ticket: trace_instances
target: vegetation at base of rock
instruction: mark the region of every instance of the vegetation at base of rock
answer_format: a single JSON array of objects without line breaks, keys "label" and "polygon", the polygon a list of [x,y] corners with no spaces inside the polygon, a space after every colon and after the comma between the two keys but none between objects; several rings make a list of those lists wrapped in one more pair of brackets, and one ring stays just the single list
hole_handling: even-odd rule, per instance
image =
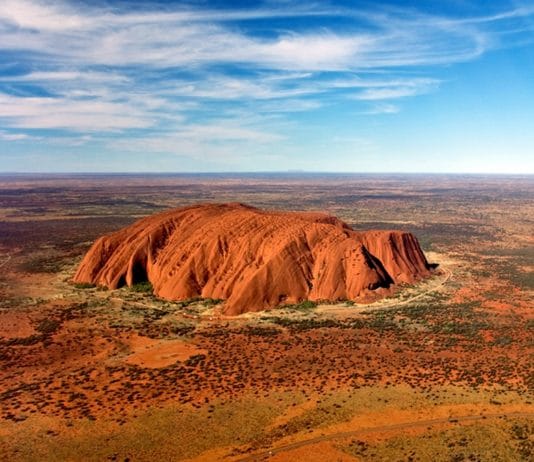
[{"label": "vegetation at base of rock", "polygon": [[82,282],[80,283],[74,283],[74,287],[77,289],[88,289],[95,288],[96,286],[95,284]]},{"label": "vegetation at base of rock", "polygon": [[143,281],[132,285],[129,289],[134,292],[141,293],[147,293],[151,294],[153,293],[153,289],[152,284],[148,281]]},{"label": "vegetation at base of rock", "polygon": [[289,304],[283,305],[279,308],[289,309],[292,310],[307,311],[317,307],[318,303],[310,300],[304,300],[300,302],[295,304]]}]

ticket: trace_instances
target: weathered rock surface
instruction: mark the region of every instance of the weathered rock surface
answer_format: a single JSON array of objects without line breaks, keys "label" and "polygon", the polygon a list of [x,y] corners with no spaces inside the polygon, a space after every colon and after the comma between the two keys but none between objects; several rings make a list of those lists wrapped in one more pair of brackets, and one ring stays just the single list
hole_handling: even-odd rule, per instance
[{"label": "weathered rock surface", "polygon": [[74,282],[84,282],[115,288],[147,280],[151,282],[156,296],[173,301],[197,297],[224,299],[224,313],[231,315],[271,308],[286,303],[294,303],[304,300],[352,300],[367,296],[380,288],[386,288],[399,283],[411,283],[430,274],[429,266],[416,238],[411,233],[396,231],[377,231],[357,232],[335,217],[321,213],[264,211],[241,204],[205,204],[172,210],[145,218],[128,227],[98,239],[85,256],[74,278]]}]

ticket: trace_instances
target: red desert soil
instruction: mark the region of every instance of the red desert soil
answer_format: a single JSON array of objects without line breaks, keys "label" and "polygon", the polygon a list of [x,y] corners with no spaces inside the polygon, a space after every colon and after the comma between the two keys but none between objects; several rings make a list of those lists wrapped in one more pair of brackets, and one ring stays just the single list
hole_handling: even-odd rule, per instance
[{"label": "red desert soil", "polygon": [[285,303],[294,303],[304,300],[350,300],[370,296],[375,290],[401,283],[410,283],[430,274],[430,268],[416,238],[410,233],[398,231],[375,231],[357,232],[335,217],[324,213],[263,211],[243,204],[206,204],[176,209],[148,217],[114,233],[102,237],[96,241],[83,260],[74,278],[75,282],[90,283],[113,288],[148,280],[152,283],[155,295],[163,299],[177,300],[199,297],[225,299],[224,314],[231,315],[272,308]]},{"label": "red desert soil", "polygon": [[193,356],[199,354],[206,354],[207,350],[199,349],[195,345],[179,340],[172,340],[168,341],[153,339],[136,335],[130,339],[130,347],[134,352],[125,359],[127,363],[146,368],[161,368],[173,364],[177,361],[184,361]]},{"label": "red desert soil", "polygon": [[5,312],[0,312],[0,338],[4,337],[7,339],[28,337],[35,333],[35,330],[32,324],[32,321],[25,312],[3,311]]}]

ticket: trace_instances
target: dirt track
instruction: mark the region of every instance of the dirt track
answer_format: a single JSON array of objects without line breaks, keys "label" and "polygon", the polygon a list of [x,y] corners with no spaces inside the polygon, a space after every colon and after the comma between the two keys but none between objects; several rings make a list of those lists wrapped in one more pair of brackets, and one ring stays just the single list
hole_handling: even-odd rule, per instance
[{"label": "dirt track", "polygon": [[373,427],[363,428],[359,430],[340,432],[319,436],[289,444],[251,455],[239,460],[239,462],[249,462],[265,460],[270,456],[326,441],[358,436],[370,433],[375,433],[386,432],[394,430],[402,430],[426,426],[442,424],[449,424],[490,419],[505,418],[534,418],[534,412],[514,412],[510,413],[492,414],[479,415],[468,415],[455,417],[425,420]]},{"label": "dirt track", "polygon": [[429,294],[437,290],[447,283],[451,278],[453,274],[451,270],[447,268],[441,268],[446,275],[442,278],[436,279],[436,281],[428,287],[416,294],[403,300],[386,298],[369,304],[355,304],[349,307],[340,305],[331,305],[319,306],[316,311],[319,312],[330,314],[334,313],[344,315],[354,313],[357,309],[357,312],[363,312],[382,309],[395,308],[413,303],[414,301],[424,297]]},{"label": "dirt track", "polygon": [[405,305],[412,303],[413,301],[423,297],[441,287],[451,278],[453,273],[448,268],[442,268],[445,273],[445,277],[441,280],[437,281],[437,283],[420,293],[414,296],[404,300],[400,301],[393,301],[389,302],[386,300],[384,300],[384,304],[379,307],[381,308],[393,306],[397,307]]}]

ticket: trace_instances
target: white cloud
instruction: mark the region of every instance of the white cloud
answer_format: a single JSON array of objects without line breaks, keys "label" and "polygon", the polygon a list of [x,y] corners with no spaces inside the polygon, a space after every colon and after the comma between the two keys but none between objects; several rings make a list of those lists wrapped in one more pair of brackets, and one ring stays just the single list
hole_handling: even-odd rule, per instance
[{"label": "white cloud", "polygon": [[323,102],[313,99],[307,99],[285,98],[272,101],[262,101],[253,105],[252,108],[258,112],[263,113],[279,113],[302,112],[318,109],[324,106]]},{"label": "white cloud", "polygon": [[359,53],[365,50],[371,40],[364,36],[337,36],[333,34],[314,34],[300,35],[295,34],[283,37],[273,42],[249,44],[250,50],[246,50],[240,58],[257,64],[274,68],[293,70],[346,70],[351,68],[357,61]]},{"label": "white cloud", "polygon": [[83,135],[81,136],[72,136],[52,137],[48,137],[46,141],[50,144],[57,146],[61,146],[78,147],[89,143],[96,139],[90,135]]},{"label": "white cloud", "polygon": [[394,114],[399,113],[400,109],[398,105],[387,103],[377,103],[367,110],[362,112],[362,114],[374,115],[381,114]]},{"label": "white cloud", "polygon": [[72,100],[61,98],[31,97],[22,97],[0,94],[0,120],[4,120],[11,127],[25,128],[68,129],[83,131],[110,131],[131,128],[143,128],[152,126],[155,122],[146,114],[129,104],[99,101]]},{"label": "white cloud", "polygon": [[415,87],[391,87],[389,88],[378,88],[368,89],[363,91],[357,95],[354,96],[354,98],[362,100],[373,100],[392,99],[399,98],[416,95],[420,93],[419,89]]},{"label": "white cloud", "polygon": [[158,90],[163,94],[170,96],[180,96],[193,98],[214,99],[230,100],[235,99],[272,99],[296,97],[319,92],[318,86],[300,82],[299,78],[293,79],[288,83],[288,79],[264,79],[260,77],[250,78],[243,77],[239,78],[220,75],[211,75],[194,82],[186,81],[178,81],[174,82],[166,88]]},{"label": "white cloud", "polygon": [[163,68],[173,66],[204,66],[216,63],[229,63],[255,65],[263,68],[310,71],[339,70],[405,66],[456,62],[472,58],[483,52],[488,43],[488,34],[482,26],[496,18],[487,18],[478,24],[419,14],[412,15],[356,13],[375,27],[364,32],[356,28],[338,33],[328,29],[280,33],[274,38],[263,38],[249,35],[226,25],[228,20],[284,16],[352,14],[350,10],[342,12],[287,7],[269,10],[229,11],[168,10],[127,13],[109,9],[82,8],[66,3],[39,3],[26,0],[4,0],[0,9],[0,22],[7,26],[0,29],[0,48],[31,51],[41,54],[41,59],[50,63],[59,61],[73,65],[108,65],[112,66],[141,65]]},{"label": "white cloud", "polygon": [[149,150],[161,152],[183,151],[185,146],[194,147],[196,151],[201,146],[208,146],[214,143],[218,145],[237,142],[269,144],[284,139],[281,135],[263,130],[245,127],[237,122],[220,122],[216,124],[199,124],[183,125],[171,133],[161,134],[157,136],[151,136],[139,137],[123,141],[112,142],[115,147],[137,151]]},{"label": "white cloud", "polygon": [[262,143],[267,143],[283,139],[280,135],[275,134],[244,127],[242,123],[240,124],[236,123],[232,124],[226,123],[221,123],[217,125],[189,125],[179,130],[174,136],[175,138],[188,139],[201,139],[227,141],[252,141]]},{"label": "white cloud", "polygon": [[397,87],[411,87],[436,86],[441,83],[440,79],[416,77],[405,78],[391,77],[383,77],[379,76],[379,78],[374,77],[363,79],[358,77],[354,77],[341,79],[335,79],[327,85],[336,88],[354,89],[365,88],[363,89],[372,88]]},{"label": "white cloud", "polygon": [[385,81],[379,81],[367,86],[359,93],[352,96],[355,99],[367,101],[395,99],[424,94],[433,90],[439,85],[439,80],[431,79],[414,78],[416,79],[393,80],[389,82]]},{"label": "white cloud", "polygon": [[14,141],[27,140],[31,138],[29,135],[22,133],[12,133],[4,131],[0,131],[0,140],[5,141]]},{"label": "white cloud", "polygon": [[62,83],[72,81],[78,83],[81,81],[86,81],[92,83],[124,83],[130,80],[128,77],[115,73],[87,71],[74,71],[62,70],[60,71],[35,71],[23,75],[7,76],[0,77],[0,82],[38,82],[51,83],[58,82]]},{"label": "white cloud", "polygon": [[137,153],[161,153],[169,155],[174,158],[193,159],[198,162],[207,163],[231,170],[257,169],[259,165],[275,165],[279,160],[278,150],[273,147],[284,137],[272,131],[247,126],[243,127],[243,123],[238,121],[220,121],[209,124],[183,125],[176,132],[111,140],[107,144],[108,148],[115,151]]},{"label": "white cloud", "polygon": [[4,21],[22,28],[43,31],[60,31],[84,28],[92,25],[90,17],[85,16],[77,13],[67,4],[59,3],[54,4],[50,2],[40,2],[24,0],[3,0],[0,4],[0,20]]}]

